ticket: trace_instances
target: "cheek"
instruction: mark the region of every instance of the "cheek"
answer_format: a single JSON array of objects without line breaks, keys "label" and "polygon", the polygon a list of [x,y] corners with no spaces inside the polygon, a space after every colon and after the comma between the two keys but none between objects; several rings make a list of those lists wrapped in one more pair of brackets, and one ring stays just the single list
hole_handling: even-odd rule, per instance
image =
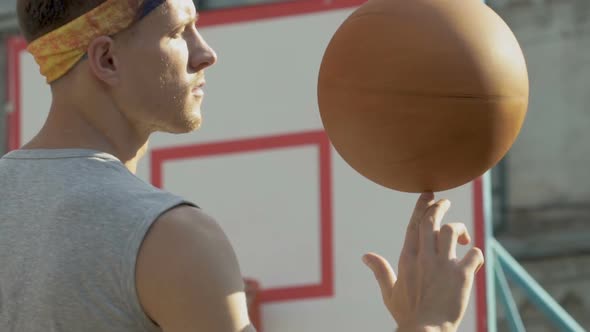
[{"label": "cheek", "polygon": [[179,66],[169,61],[162,62],[161,70],[159,72],[158,86],[152,94],[158,97],[153,101],[153,96],[149,98],[152,99],[151,105],[155,105],[157,107],[163,112],[169,112],[184,107],[185,101],[186,103],[187,92],[190,92],[184,73],[181,71]]},{"label": "cheek", "polygon": [[123,89],[125,92],[125,97],[130,104],[129,107],[133,108],[135,112],[141,112],[143,108],[159,98],[159,92],[162,88],[162,82],[161,75],[165,69],[159,55],[155,52],[150,52],[144,51],[141,57],[138,55],[123,65],[125,74],[123,78]]},{"label": "cheek", "polygon": [[173,65],[167,58],[159,56],[157,61],[145,61],[139,70],[140,74],[135,79],[135,83],[137,91],[135,100],[144,113],[146,111],[153,112],[167,107],[178,98],[179,91],[182,90],[182,78]]},{"label": "cheek", "polygon": [[158,74],[159,87],[162,93],[174,95],[180,91],[183,87],[187,86],[185,76],[179,65],[175,63],[170,59],[163,59],[163,60],[159,67]]},{"label": "cheek", "polygon": [[166,116],[171,113],[185,108],[190,96],[190,80],[187,71],[186,61],[183,57],[181,50],[162,47],[151,52],[144,50],[141,57],[137,57],[133,63],[129,63],[126,79],[124,84],[127,88],[125,94],[129,103],[127,108],[132,108],[134,113],[139,112],[138,116],[152,118],[151,122]]}]

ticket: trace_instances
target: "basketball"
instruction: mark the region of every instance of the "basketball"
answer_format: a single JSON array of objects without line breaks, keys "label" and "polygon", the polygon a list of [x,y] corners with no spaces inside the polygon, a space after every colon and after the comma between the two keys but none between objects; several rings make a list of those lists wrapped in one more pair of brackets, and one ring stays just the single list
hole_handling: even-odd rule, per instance
[{"label": "basketball", "polygon": [[463,185],[475,179],[497,164],[507,153],[518,136],[527,112],[529,93],[528,73],[523,53],[516,38],[505,22],[491,9],[479,0],[369,0],[346,18],[333,35],[324,53],[319,71],[317,92],[320,115],[325,130],[336,151],[351,167],[365,177],[385,187],[403,192],[443,191]]}]

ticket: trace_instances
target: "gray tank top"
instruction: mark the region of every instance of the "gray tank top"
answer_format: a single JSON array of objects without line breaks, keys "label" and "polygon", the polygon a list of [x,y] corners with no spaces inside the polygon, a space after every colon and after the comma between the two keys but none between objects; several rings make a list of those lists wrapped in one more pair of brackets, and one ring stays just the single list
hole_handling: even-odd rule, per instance
[{"label": "gray tank top", "polygon": [[193,205],[181,198],[151,186],[128,171],[122,163],[112,155],[89,150],[66,149],[62,150],[19,150],[11,152],[0,159],[0,330],[8,332],[39,331],[108,332],[161,331],[143,312],[136,293],[135,276],[136,257],[143,239],[153,222],[165,211],[182,204]]}]

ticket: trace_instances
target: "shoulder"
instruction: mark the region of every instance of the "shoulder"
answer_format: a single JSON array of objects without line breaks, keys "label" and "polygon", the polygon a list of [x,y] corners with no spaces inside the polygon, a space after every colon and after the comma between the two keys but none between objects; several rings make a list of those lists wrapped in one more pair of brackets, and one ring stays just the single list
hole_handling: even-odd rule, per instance
[{"label": "shoulder", "polygon": [[111,218],[123,223],[127,220],[141,220],[140,216],[144,216],[148,221],[152,221],[165,211],[176,205],[183,204],[193,205],[181,197],[156,187],[128,171],[122,164],[113,162],[96,162],[88,161],[85,165],[86,171],[83,179],[72,180],[64,191],[63,204],[67,205],[68,210],[79,209],[99,215],[103,218]]},{"label": "shoulder", "polygon": [[154,240],[169,240],[172,235],[177,239],[180,237],[209,236],[224,237],[224,233],[216,220],[201,209],[190,206],[179,206],[168,211],[161,215],[155,222],[147,236],[146,241],[151,238]]},{"label": "shoulder", "polygon": [[147,271],[159,273],[146,275],[151,276],[139,281],[146,281],[157,277],[168,278],[175,272],[194,272],[195,264],[205,264],[197,267],[207,266],[209,269],[214,268],[227,269],[229,265],[224,263],[236,260],[231,244],[219,224],[210,216],[200,209],[189,206],[178,206],[162,214],[154,223],[146,235],[139,252],[138,259],[138,272]]},{"label": "shoulder", "polygon": [[172,256],[188,259],[192,261],[200,259],[211,259],[216,251],[220,250],[233,252],[228,239],[217,221],[201,209],[185,205],[181,205],[162,214],[153,224],[148,232],[140,249],[139,258],[150,258],[150,261],[142,261],[151,265],[159,264],[166,267],[170,262],[164,258]]},{"label": "shoulder", "polygon": [[243,282],[235,254],[227,237],[217,222],[200,209],[188,206],[180,206],[165,213],[157,219],[147,234],[139,252],[136,270],[136,282],[140,300],[148,315],[166,329],[173,330],[181,326],[192,326],[196,329],[223,331],[234,331],[240,325],[247,326],[249,322],[246,308]]}]

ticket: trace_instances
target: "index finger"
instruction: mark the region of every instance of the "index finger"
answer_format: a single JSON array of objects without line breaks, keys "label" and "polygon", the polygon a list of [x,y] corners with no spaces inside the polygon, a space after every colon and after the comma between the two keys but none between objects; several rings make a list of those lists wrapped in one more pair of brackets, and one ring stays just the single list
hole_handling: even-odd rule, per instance
[{"label": "index finger", "polygon": [[427,255],[432,255],[436,253],[436,240],[438,229],[438,225],[440,225],[442,219],[450,207],[450,201],[443,199],[430,206],[424,215],[421,222],[419,230],[419,249],[422,254]]},{"label": "index finger", "polygon": [[412,215],[408,224],[405,236],[402,252],[409,254],[417,255],[418,251],[419,239],[419,224],[428,208],[434,203],[434,194],[431,192],[421,194],[417,201]]}]

